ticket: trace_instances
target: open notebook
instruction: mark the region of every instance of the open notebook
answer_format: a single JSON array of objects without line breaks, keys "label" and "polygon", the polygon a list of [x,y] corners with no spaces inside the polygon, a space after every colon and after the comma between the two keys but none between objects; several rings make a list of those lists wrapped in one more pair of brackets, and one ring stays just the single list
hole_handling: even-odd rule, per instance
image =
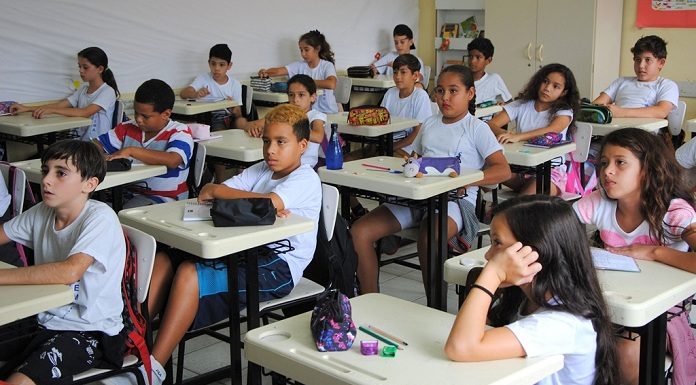
[{"label": "open notebook", "polygon": [[640,272],[640,268],[637,264],[636,260],[631,257],[613,253],[604,249],[592,247],[591,252],[594,265],[596,269],[605,270],[625,271],[630,272]]},{"label": "open notebook", "polygon": [[184,207],[183,221],[193,221],[212,220],[211,216],[210,211],[212,207],[212,203],[205,203],[187,202]]}]

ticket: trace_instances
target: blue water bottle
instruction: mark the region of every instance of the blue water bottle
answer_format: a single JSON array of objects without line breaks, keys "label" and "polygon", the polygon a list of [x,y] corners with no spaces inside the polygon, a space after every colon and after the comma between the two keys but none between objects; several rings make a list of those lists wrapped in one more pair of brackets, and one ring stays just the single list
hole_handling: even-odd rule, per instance
[{"label": "blue water bottle", "polygon": [[331,123],[331,135],[328,144],[326,154],[326,165],[327,169],[332,170],[338,170],[342,169],[343,163],[343,157],[338,131],[338,127],[337,123]]}]

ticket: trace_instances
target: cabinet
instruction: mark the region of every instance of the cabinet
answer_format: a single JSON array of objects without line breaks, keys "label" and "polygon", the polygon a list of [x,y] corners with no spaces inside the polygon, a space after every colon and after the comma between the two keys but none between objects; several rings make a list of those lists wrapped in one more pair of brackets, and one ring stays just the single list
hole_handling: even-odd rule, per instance
[{"label": "cabinet", "polygon": [[451,64],[455,61],[461,64],[463,60],[466,65],[467,47],[472,38],[460,37],[449,38],[449,48],[446,50],[440,50],[443,40],[440,36],[443,24],[459,24],[473,15],[476,19],[478,30],[484,30],[484,0],[436,0],[435,4],[436,14],[436,27],[435,36],[437,36],[434,43],[436,51],[436,78],[442,68]]},{"label": "cabinet", "polygon": [[623,0],[485,0],[485,13],[486,37],[490,39],[495,47],[494,59],[489,67],[490,71],[501,75],[512,94],[516,95],[540,67],[551,63],[560,63],[569,67],[574,74],[582,97],[593,99],[619,75],[619,66],[623,8]]}]

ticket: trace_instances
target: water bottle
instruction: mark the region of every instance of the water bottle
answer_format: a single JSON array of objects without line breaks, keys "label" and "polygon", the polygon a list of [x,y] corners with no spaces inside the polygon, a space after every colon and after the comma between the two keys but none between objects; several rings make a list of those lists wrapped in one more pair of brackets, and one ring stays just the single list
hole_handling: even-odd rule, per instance
[{"label": "water bottle", "polygon": [[342,169],[343,163],[343,157],[338,131],[338,123],[331,123],[331,136],[330,136],[326,152],[326,165],[327,169],[332,170],[338,170]]}]

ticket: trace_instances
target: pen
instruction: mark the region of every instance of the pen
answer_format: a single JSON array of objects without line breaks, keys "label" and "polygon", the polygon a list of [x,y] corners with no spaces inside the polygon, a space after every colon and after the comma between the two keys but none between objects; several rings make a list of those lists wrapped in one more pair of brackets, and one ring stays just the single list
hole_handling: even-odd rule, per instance
[{"label": "pen", "polygon": [[395,347],[400,350],[404,350],[399,345],[380,335],[375,332],[368,329],[362,326],[359,326],[359,330],[387,344]]},{"label": "pen", "polygon": [[408,343],[397,337],[388,333],[377,327],[368,324],[367,328],[388,338],[402,345],[407,346],[408,346]]}]

